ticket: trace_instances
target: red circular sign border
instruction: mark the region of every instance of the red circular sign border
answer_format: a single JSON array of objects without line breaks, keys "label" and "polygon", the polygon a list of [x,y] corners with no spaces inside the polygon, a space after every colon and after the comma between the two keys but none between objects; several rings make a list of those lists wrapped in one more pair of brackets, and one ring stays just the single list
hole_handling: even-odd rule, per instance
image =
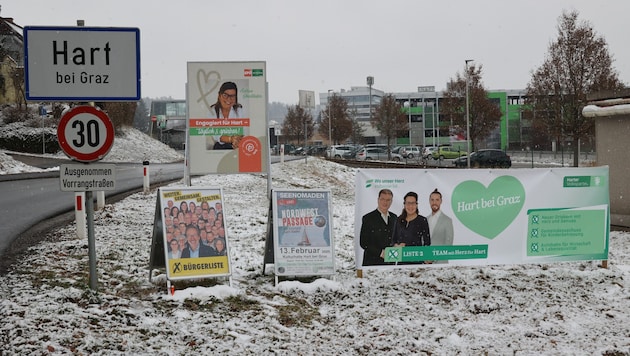
[{"label": "red circular sign border", "polygon": [[[83,105],[73,108],[63,115],[58,125],[57,132],[58,141],[65,154],[74,160],[82,162],[93,162],[101,159],[112,149],[115,133],[113,124],[105,112],[95,107]],[[66,126],[73,117],[80,114],[90,114],[96,116],[103,123],[106,128],[106,135],[104,144],[95,152],[87,154],[78,152],[71,147],[66,139],[65,134]]]}]

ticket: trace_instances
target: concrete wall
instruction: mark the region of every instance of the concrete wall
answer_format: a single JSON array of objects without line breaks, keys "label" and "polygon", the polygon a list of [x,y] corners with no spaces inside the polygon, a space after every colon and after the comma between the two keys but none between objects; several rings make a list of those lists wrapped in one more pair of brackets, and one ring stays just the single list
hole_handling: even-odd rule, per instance
[{"label": "concrete wall", "polygon": [[605,165],[609,166],[609,179],[611,218],[611,224],[625,226],[630,226],[630,147],[629,143],[630,129],[630,115],[618,115],[598,117],[592,118],[595,120],[596,134],[596,149],[597,155],[596,164],[599,166]]}]

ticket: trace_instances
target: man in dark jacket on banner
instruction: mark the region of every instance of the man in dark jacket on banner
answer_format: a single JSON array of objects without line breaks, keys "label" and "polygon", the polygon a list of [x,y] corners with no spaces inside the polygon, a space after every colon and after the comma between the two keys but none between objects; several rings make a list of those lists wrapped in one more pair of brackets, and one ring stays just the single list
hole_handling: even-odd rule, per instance
[{"label": "man in dark jacket on banner", "polygon": [[363,266],[376,265],[385,265],[384,256],[384,249],[391,246],[392,231],[396,221],[397,215],[389,211],[393,200],[393,194],[391,190],[387,189],[381,189],[378,194],[377,209],[363,216],[360,234],[360,247],[364,250],[363,259]]}]

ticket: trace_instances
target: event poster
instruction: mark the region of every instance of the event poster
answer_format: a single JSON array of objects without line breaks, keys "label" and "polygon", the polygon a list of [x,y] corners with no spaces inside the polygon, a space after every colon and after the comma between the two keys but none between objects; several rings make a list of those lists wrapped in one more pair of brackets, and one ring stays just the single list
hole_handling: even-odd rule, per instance
[{"label": "event poster", "polygon": [[327,275],[335,273],[334,262],[334,248],[332,232],[331,195],[330,191],[324,190],[273,190],[272,195],[274,227],[274,263],[276,275]]},{"label": "event poster", "polygon": [[189,170],[192,175],[201,174],[224,173],[267,172],[269,152],[266,109],[267,103],[266,64],[263,60],[259,62],[187,62],[187,98],[188,114],[187,131],[188,135],[187,150]]},{"label": "event poster", "polygon": [[224,213],[223,194],[221,188],[211,188],[171,187],[160,188],[158,194],[162,217],[164,242],[164,251],[166,256],[167,277],[171,280],[223,276],[231,275],[226,219]]},{"label": "event poster", "polygon": [[[604,260],[608,258],[608,241],[610,228],[608,167],[589,167],[585,168],[495,169],[454,170],[398,169],[360,169],[356,176],[355,235],[356,268],[361,269],[405,265],[428,267],[441,267],[449,265],[477,265],[541,263],[582,260]],[[431,236],[432,243],[428,245],[384,248],[383,263],[363,263],[364,250],[361,246],[361,229],[363,216],[376,210],[379,192],[383,189],[390,189],[394,194],[389,212],[401,215],[403,208],[403,198],[410,191],[418,194],[417,206],[420,215],[428,218],[433,213],[429,201],[432,192],[437,189],[442,194],[440,213],[450,218],[453,236],[450,244],[439,244],[441,235]]]}]

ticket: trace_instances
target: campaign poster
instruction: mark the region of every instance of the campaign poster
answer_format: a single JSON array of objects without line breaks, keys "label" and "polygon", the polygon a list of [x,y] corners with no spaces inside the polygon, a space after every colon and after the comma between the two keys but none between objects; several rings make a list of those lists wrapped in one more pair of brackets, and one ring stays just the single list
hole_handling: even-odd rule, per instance
[{"label": "campaign poster", "polygon": [[224,213],[223,194],[221,188],[168,187],[159,189],[159,204],[161,209],[167,274],[168,279],[172,280],[224,276],[231,275],[226,217]]},{"label": "campaign poster", "polygon": [[188,112],[187,131],[188,135],[187,152],[190,175],[198,175],[220,173],[228,173],[266,172],[268,168],[269,151],[266,108],[267,104],[266,64],[263,60],[259,62],[187,62],[187,100]]},{"label": "campaign poster", "polygon": [[335,273],[334,260],[334,251],[330,191],[324,190],[274,190],[272,195],[274,226],[274,263],[276,276],[289,275],[293,276],[302,275],[329,275]]},{"label": "campaign poster", "polygon": [[[583,260],[607,260],[610,225],[608,171],[606,167],[517,169],[479,169],[457,170],[423,169],[361,169],[356,173],[355,241],[356,269],[363,269],[407,266],[418,267],[442,267],[452,265],[477,265],[543,263]],[[432,223],[430,243],[400,246],[370,243],[377,234],[361,229],[365,216],[366,227],[378,206],[379,194],[383,188],[394,193],[389,211],[400,217],[405,208],[404,198],[410,191],[417,194],[417,210],[430,224],[434,209],[430,201],[433,191],[440,192],[440,213]],[[382,261],[375,257],[382,251]],[[399,218],[397,222],[401,224],[407,223]],[[440,224],[448,227],[439,230]],[[395,232],[390,237],[395,240]],[[447,239],[445,231],[450,233]]]}]

